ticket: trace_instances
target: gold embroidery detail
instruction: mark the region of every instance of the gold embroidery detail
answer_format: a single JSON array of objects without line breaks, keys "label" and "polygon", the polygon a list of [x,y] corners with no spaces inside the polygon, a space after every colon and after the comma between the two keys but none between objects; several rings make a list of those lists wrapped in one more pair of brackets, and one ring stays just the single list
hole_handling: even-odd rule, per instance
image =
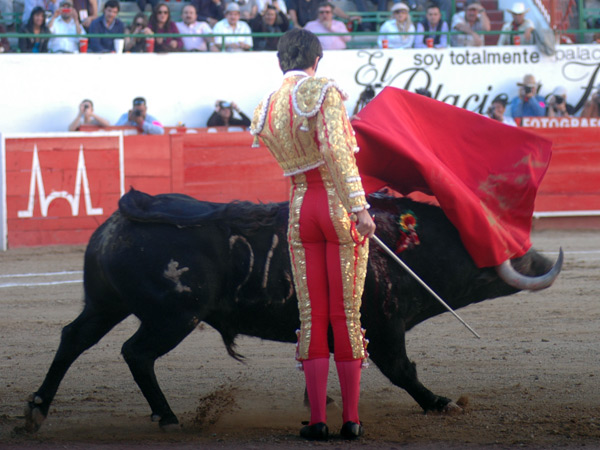
[{"label": "gold embroidery detail", "polygon": [[344,301],[344,309],[351,348],[355,359],[365,359],[365,347],[361,330],[360,311],[368,258],[368,241],[363,245],[354,244],[351,233],[351,222],[337,195],[336,189],[327,168],[323,166],[319,169],[328,197],[329,213],[340,244],[339,254]]},{"label": "gold embroidery detail", "polygon": [[300,238],[300,212],[304,198],[307,189],[306,178],[304,174],[299,174],[294,177],[290,192],[288,238],[292,267],[293,272],[301,324],[300,333],[298,337],[297,360],[304,360],[308,358],[308,353],[311,335],[311,307],[309,293],[307,284],[306,261],[305,250]]}]

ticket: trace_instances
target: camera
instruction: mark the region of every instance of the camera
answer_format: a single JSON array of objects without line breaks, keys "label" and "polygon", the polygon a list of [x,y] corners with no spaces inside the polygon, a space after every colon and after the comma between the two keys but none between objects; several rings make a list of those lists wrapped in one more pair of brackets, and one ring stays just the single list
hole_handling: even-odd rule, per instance
[{"label": "camera", "polygon": [[563,97],[559,96],[555,96],[555,103],[557,104],[561,104],[566,100]]},{"label": "camera", "polygon": [[139,117],[143,115],[141,114],[143,114],[141,110],[137,109],[135,110],[134,111],[134,116]]},{"label": "camera", "polygon": [[529,94],[533,92],[533,88],[530,86],[524,86],[524,90],[525,94]]},{"label": "camera", "polygon": [[86,103],[83,107],[84,111],[85,110],[89,109],[89,105],[87,104]]},{"label": "camera", "polygon": [[223,101],[221,102],[220,102],[219,106],[222,108],[231,108],[231,103],[229,102]]}]

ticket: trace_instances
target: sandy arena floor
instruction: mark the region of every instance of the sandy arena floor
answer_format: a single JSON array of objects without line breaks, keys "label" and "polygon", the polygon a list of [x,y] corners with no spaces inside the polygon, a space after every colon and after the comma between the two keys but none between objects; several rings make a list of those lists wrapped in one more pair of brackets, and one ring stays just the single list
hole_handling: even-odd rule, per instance
[{"label": "sandy arena floor", "polygon": [[[417,363],[421,381],[436,393],[468,402],[463,415],[424,415],[416,403],[403,391],[392,385],[374,366],[363,373],[361,415],[367,434],[360,442],[346,443],[335,438],[326,443],[309,444],[296,437],[302,421],[309,417],[303,405],[303,375],[294,369],[293,346],[241,337],[237,348],[247,358],[244,365],[228,357],[218,334],[207,326],[201,326],[180,345],[157,363],[157,377],[183,427],[178,431],[165,433],[149,420],[150,409],[134,382],[120,354],[120,346],[137,329],[137,319],[128,318],[79,359],[68,372],[51,407],[49,417],[36,435],[23,435],[14,431],[23,425],[24,400],[40,386],[58,345],[61,328],[75,318],[81,310],[83,247],[60,247],[10,250],[0,255],[0,449],[101,449],[164,448],[168,449],[330,447],[350,446],[381,449],[488,448],[600,448],[600,232],[535,232],[534,246],[555,259],[559,245],[567,252],[562,274],[553,287],[543,292],[519,294],[460,309],[460,315],[484,337],[478,341],[449,314],[426,321],[408,334],[408,355]],[[340,397],[336,374],[331,372],[329,394],[337,401],[328,410],[330,429],[337,432],[341,423]]]}]

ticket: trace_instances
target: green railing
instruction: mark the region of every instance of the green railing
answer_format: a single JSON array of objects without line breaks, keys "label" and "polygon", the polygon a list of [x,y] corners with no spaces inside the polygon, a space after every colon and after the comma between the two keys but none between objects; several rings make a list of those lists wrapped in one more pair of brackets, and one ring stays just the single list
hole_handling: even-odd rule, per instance
[{"label": "green railing", "polygon": [[[150,36],[145,34],[87,34],[83,35],[65,34],[34,34],[16,33],[13,32],[9,33],[0,33],[0,38],[39,38],[46,39],[67,37],[65,38],[78,38],[82,37],[91,38],[146,38],[150,37],[159,38],[168,38],[205,37],[213,38],[217,37],[222,38],[232,37],[232,34],[189,34],[167,33],[155,34]],[[356,40],[350,48],[361,48],[360,45],[364,43],[364,48],[370,48],[377,44],[377,37],[381,34],[377,31],[364,31],[359,32],[335,33],[319,33],[318,36],[350,36]],[[237,34],[234,37],[272,38],[279,37],[284,33],[257,33]],[[600,29],[586,29],[582,30],[562,30],[561,33],[568,34],[581,35],[591,33],[600,32]],[[513,31],[497,31],[494,30],[477,32],[481,35],[500,35],[505,34],[510,35],[521,34]],[[455,35],[462,35],[463,33],[456,31],[448,31],[444,32],[430,31],[427,35],[447,35],[449,39]],[[386,31],[385,35],[397,35],[401,36],[408,35],[421,35],[424,33],[412,32],[407,32],[387,33]]]}]

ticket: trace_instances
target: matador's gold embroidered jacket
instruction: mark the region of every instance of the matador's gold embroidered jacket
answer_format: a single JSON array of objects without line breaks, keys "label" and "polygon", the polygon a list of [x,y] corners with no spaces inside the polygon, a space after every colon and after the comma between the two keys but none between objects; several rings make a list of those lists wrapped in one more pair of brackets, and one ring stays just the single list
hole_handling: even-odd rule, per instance
[{"label": "matador's gold embroidered jacket", "polygon": [[368,207],[354,156],[358,149],[357,143],[343,103],[346,98],[345,94],[331,79],[310,77],[303,71],[286,72],[282,86],[263,100],[255,110],[251,130],[256,139],[260,136],[283,170],[285,175],[289,176],[304,172],[325,164],[330,173],[340,200],[348,213],[357,212]]}]

